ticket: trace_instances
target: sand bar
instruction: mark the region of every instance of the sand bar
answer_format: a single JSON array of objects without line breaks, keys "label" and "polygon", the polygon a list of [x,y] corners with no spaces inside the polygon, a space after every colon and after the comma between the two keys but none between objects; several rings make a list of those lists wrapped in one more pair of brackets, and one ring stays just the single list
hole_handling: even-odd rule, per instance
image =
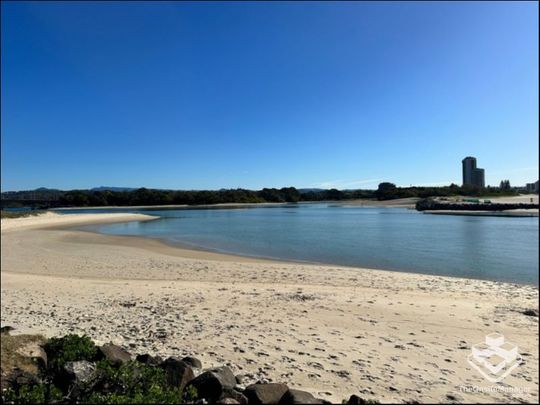
[{"label": "sand bar", "polygon": [[[538,309],[538,288],[534,286],[363,269],[269,261],[174,248],[155,240],[131,237],[110,236],[59,228],[92,221],[88,214],[59,215],[48,214],[44,217],[2,220],[1,324],[15,326],[19,332],[40,332],[49,336],[67,333],[85,333],[100,342],[111,341],[124,346],[132,352],[168,355],[197,355],[205,366],[228,364],[237,373],[248,374],[250,378],[284,382],[338,403],[352,393],[384,402],[415,400],[422,402],[538,402],[538,317],[522,314],[527,309]],[[483,341],[485,334],[499,331],[518,346],[525,362],[503,381],[520,392],[465,393],[462,387],[489,387],[493,385],[469,365],[466,359],[473,344]],[[91,214],[96,221],[120,220],[120,214]],[[150,219],[129,214],[121,220]]]},{"label": "sand bar", "polygon": [[88,224],[107,223],[151,220],[159,218],[155,216],[139,214],[113,213],[101,214],[85,214],[63,215],[52,212],[46,212],[39,215],[16,218],[1,218],[1,233],[26,229],[63,227]]}]

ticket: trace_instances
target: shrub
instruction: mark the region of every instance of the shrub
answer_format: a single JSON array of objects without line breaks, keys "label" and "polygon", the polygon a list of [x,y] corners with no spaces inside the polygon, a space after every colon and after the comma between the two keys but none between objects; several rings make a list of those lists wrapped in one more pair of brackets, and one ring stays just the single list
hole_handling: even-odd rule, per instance
[{"label": "shrub", "polygon": [[66,362],[83,360],[92,361],[96,360],[98,353],[98,349],[90,338],[86,336],[80,336],[72,334],[59,338],[52,338],[44,345],[44,349],[47,355],[48,365],[49,371],[55,373],[62,369]]},{"label": "shrub", "polygon": [[193,401],[197,396],[196,391],[189,389],[184,393],[179,388],[171,387],[167,384],[166,375],[163,369],[146,365],[133,361],[118,366],[107,360],[100,360],[96,366],[98,383],[87,394],[82,396],[81,403],[114,404],[142,403],[155,404],[159,403],[168,404],[179,404]]},{"label": "shrub", "polygon": [[10,388],[6,390],[2,393],[2,403],[7,404],[53,404],[62,403],[63,396],[60,390],[51,384],[39,384],[37,385],[23,385],[17,390]]}]

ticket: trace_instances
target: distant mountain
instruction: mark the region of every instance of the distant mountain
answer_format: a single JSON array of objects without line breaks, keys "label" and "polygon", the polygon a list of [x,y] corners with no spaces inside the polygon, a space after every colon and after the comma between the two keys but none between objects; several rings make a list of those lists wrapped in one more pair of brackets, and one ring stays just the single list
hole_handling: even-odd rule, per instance
[{"label": "distant mountain", "polygon": [[125,191],[129,191],[136,190],[136,188],[122,187],[115,187],[102,186],[98,187],[95,187],[89,190],[92,191],[120,191],[118,192]]},{"label": "distant mountain", "polygon": [[34,190],[29,190],[31,191],[38,192],[42,191],[57,192],[62,192],[63,190],[56,189],[52,189],[44,187],[41,187]]}]

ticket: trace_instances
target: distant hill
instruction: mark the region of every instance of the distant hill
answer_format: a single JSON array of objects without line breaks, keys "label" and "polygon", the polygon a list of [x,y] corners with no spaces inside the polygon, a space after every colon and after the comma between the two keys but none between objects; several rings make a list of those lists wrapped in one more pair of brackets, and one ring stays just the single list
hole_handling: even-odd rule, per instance
[{"label": "distant hill", "polygon": [[45,187],[41,187],[34,190],[32,191],[37,192],[62,192],[63,190],[47,188]]},{"label": "distant hill", "polygon": [[[51,200],[55,200],[68,191],[64,190],[54,189],[44,187],[40,187],[33,190],[11,191],[6,191],[1,193],[2,199],[26,199]],[[105,191],[126,192],[136,190],[135,188],[121,187],[113,187],[101,186],[86,190],[81,191]]]},{"label": "distant hill", "polygon": [[60,196],[63,195],[64,191],[56,189],[50,189],[43,187],[34,190],[20,191],[9,191],[1,193],[1,200],[41,200],[48,201],[59,200]]}]

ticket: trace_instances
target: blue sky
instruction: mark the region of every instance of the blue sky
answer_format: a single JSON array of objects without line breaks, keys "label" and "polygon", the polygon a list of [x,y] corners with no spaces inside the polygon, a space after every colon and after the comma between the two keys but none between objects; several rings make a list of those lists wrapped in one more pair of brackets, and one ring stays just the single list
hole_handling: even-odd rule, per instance
[{"label": "blue sky", "polygon": [[538,4],[534,2],[500,2],[292,3],[56,2],[2,2],[2,191],[46,187],[66,189],[95,187],[99,185],[185,189],[251,188],[292,186],[305,187],[373,188],[383,180],[402,185],[461,184],[461,158],[472,154],[486,171],[486,183],[494,185],[505,178],[515,185],[538,180]]}]

